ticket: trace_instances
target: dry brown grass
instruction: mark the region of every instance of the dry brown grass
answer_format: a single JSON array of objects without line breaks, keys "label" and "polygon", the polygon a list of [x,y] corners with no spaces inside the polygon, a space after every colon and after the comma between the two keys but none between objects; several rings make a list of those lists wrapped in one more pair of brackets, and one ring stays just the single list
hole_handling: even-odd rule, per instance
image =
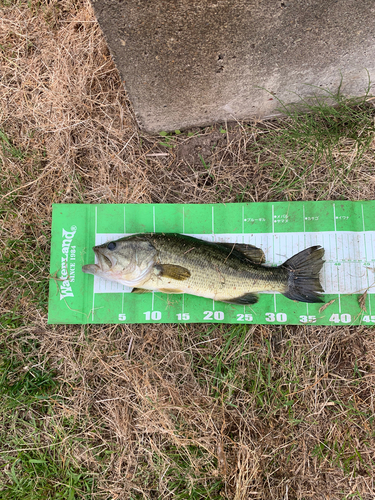
[{"label": "dry brown grass", "polygon": [[[53,464],[65,471],[66,464],[96,479],[91,491],[85,491],[80,481],[75,491],[75,498],[151,499],[156,498],[300,499],[374,498],[374,404],[375,330],[362,327],[224,327],[156,325],[113,326],[47,326],[45,305],[52,203],[115,203],[253,201],[285,199],[373,199],[375,184],[374,137],[372,99],[359,114],[369,118],[350,135],[347,123],[338,123],[338,144],[322,118],[310,137],[301,124],[299,135],[291,135],[294,120],[256,124],[231,124],[225,134],[218,126],[167,138],[147,137],[137,129],[128,100],[88,2],[60,1],[3,4],[0,26],[1,86],[0,129],[12,142],[2,142],[0,179],[2,256],[4,285],[0,288],[4,363],[9,357],[18,363],[9,376],[12,383],[33,370],[28,361],[31,355],[38,370],[52,372],[58,384],[46,413],[36,405],[7,412],[3,419],[3,498],[56,498],[62,481],[57,471],[41,495],[34,497],[15,489],[10,466],[22,450],[44,450]],[[322,147],[324,126],[333,144]],[[22,476],[20,463],[13,469]]]},{"label": "dry brown grass", "polygon": [[[223,480],[222,497],[236,499],[259,498],[346,498],[351,490],[356,498],[372,499],[374,446],[373,427],[374,403],[373,399],[374,333],[364,328],[340,328],[274,327],[273,331],[263,326],[237,329],[234,336],[230,328],[220,327],[207,334],[207,327],[147,326],[134,327],[118,326],[79,328],[66,327],[37,329],[33,333],[62,383],[59,403],[57,397],[53,416],[55,432],[64,434],[64,417],[68,416],[76,423],[77,431],[84,441],[73,450],[77,464],[99,474],[97,495],[107,498],[103,492],[110,492],[113,498],[130,498],[130,492],[143,493],[139,498],[175,498],[170,484],[174,476],[182,475],[175,463],[176,452],[182,457],[177,462],[185,479],[186,495],[178,498],[189,498],[187,487],[217,478]],[[112,455],[103,475],[97,455],[98,448],[112,450]],[[43,441],[45,446],[55,441],[46,430]],[[72,451],[67,444],[60,446],[64,453],[71,455]]]}]

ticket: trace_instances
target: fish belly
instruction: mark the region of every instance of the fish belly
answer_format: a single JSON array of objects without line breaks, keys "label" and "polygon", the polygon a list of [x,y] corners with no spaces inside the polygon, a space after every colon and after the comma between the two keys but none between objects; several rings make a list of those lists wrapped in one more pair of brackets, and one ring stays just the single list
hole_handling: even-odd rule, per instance
[{"label": "fish belly", "polygon": [[185,293],[220,301],[231,300],[249,293],[254,293],[268,291],[285,291],[285,284],[275,282],[271,283],[266,280],[239,276],[227,276],[222,272],[217,272],[213,271],[207,274],[195,273],[193,270],[191,277],[182,281],[154,275],[141,285],[141,288],[166,293]]}]

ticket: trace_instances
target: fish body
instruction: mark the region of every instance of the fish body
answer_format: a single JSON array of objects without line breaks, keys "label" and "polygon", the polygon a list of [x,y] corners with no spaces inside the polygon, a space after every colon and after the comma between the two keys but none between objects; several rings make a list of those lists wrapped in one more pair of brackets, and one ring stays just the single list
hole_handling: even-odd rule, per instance
[{"label": "fish body", "polygon": [[94,247],[94,251],[97,257],[98,264],[83,266],[82,271],[135,288],[133,291],[157,291],[167,293],[187,293],[220,301],[238,304],[252,304],[258,301],[257,292],[279,292],[292,299],[305,302],[322,302],[320,294],[323,290],[319,280],[319,273],[323,264],[324,249],[317,246],[306,249],[294,256],[279,267],[268,267],[261,264],[265,261],[263,251],[250,245],[211,243],[191,237],[178,234],[169,234],[156,233],[134,235]]}]

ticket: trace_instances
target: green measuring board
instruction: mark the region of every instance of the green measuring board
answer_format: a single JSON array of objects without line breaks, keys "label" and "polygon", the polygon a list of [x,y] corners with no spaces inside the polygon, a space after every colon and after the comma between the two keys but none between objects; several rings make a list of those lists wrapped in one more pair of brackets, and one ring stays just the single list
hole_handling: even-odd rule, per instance
[{"label": "green measuring board", "polygon": [[[53,205],[50,293],[48,322],[53,324],[122,323],[190,323],[279,324],[375,324],[375,201],[309,202],[248,203],[203,205],[190,204],[60,205]],[[309,304],[291,301],[279,293],[262,293],[257,304],[247,306],[227,304],[186,294],[176,295],[160,293],[130,294],[130,288],[83,273],[81,269],[84,264],[94,263],[95,257],[92,247],[127,235],[145,232],[184,233],[209,241],[249,243],[262,248],[266,256],[266,265],[279,265],[294,254],[312,245],[321,245],[325,250],[325,262],[320,276],[325,293],[326,309],[320,304]],[[359,299],[366,291],[365,310],[359,306]]]}]

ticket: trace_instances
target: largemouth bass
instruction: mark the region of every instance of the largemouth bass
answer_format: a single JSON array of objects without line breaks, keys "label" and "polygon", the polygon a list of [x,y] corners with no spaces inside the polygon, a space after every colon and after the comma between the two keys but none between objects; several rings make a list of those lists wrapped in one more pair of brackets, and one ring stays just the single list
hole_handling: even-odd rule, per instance
[{"label": "largemouth bass", "polygon": [[263,265],[265,258],[262,250],[250,245],[211,243],[191,237],[177,234],[154,233],[134,235],[93,247],[98,263],[82,266],[83,272],[95,275],[133,288],[133,292],[157,291],[167,293],[186,293],[234,304],[255,304],[258,300],[258,292],[279,292],[290,299],[303,302],[323,302],[320,294],[323,290],[319,280],[319,274],[323,264],[324,249],[318,246],[308,248],[291,257],[278,267],[268,267]]}]

